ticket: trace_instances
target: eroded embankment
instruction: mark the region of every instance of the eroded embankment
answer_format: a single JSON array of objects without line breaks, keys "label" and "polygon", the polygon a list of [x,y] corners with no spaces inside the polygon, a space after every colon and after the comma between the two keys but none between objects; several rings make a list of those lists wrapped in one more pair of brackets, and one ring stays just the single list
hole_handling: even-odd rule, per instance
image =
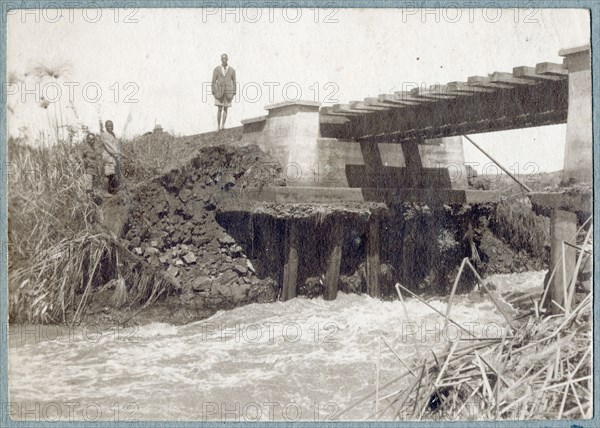
[{"label": "eroded embankment", "polygon": [[[173,285],[160,300],[142,312],[141,316],[160,321],[185,322],[206,317],[219,310],[255,302],[270,302],[278,299],[282,281],[286,222],[292,220],[299,223],[302,234],[299,251],[298,294],[310,297],[321,296],[331,228],[336,221],[343,224],[343,245],[339,291],[361,293],[366,291],[365,255],[367,223],[372,215],[381,220],[381,264],[380,281],[384,298],[393,296],[393,285],[397,282],[420,292],[443,293],[450,287],[462,258],[470,257],[481,273],[512,272],[543,268],[543,256],[532,257],[528,251],[515,251],[493,233],[498,222],[496,205],[490,204],[442,206],[435,209],[411,204],[388,206],[381,204],[329,204],[325,205],[258,203],[250,203],[243,198],[245,188],[284,185],[278,165],[255,146],[216,146],[205,148],[189,163],[135,189],[129,203],[129,216],[123,230],[123,236],[130,251],[172,280]],[[469,289],[475,279],[465,272],[459,289]]]}]

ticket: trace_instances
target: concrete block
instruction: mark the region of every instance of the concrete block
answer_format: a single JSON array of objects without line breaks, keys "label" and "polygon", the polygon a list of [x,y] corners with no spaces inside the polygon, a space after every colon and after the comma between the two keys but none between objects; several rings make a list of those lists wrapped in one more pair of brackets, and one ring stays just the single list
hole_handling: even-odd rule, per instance
[{"label": "concrete block", "polygon": [[564,62],[569,74],[569,100],[563,174],[563,180],[568,181],[591,183],[592,179],[592,88],[590,46],[585,46],[561,51],[560,55],[565,57]]},{"label": "concrete block", "polygon": [[260,117],[253,120],[245,121],[242,143],[246,144],[257,144],[260,148],[279,162],[283,169],[283,175],[289,185],[302,186],[311,185],[314,178],[312,171],[318,160],[317,141],[319,130],[319,103],[308,101],[275,103],[264,108],[269,111],[264,121]]}]

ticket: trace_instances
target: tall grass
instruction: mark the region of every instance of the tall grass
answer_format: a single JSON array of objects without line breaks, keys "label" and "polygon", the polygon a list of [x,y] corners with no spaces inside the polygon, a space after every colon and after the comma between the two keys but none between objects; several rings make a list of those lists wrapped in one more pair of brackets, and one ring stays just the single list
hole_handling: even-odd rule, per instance
[{"label": "tall grass", "polygon": [[115,236],[107,232],[100,219],[101,209],[85,191],[83,184],[84,169],[80,157],[80,145],[62,141],[52,145],[43,140],[32,146],[10,139],[8,146],[9,168],[8,193],[8,214],[9,230],[8,243],[9,265],[9,319],[14,322],[71,322],[80,320],[89,302],[93,290],[117,279],[124,279],[128,290],[127,302],[131,305],[151,302],[173,285],[161,272],[156,272],[142,260],[127,251]]},{"label": "tall grass", "polygon": [[524,251],[535,257],[539,258],[543,260],[548,260],[548,253],[547,248],[549,244],[549,219],[545,217],[536,215],[532,210],[531,205],[528,200],[505,200],[497,204],[495,212],[490,225],[495,234],[517,251]]}]

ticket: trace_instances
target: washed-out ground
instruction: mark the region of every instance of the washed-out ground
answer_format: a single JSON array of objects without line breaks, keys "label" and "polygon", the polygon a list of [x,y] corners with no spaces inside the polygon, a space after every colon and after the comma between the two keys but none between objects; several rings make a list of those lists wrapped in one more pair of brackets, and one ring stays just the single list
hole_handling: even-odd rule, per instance
[{"label": "washed-out ground", "polygon": [[[494,229],[495,205],[445,206],[443,212],[434,214],[425,206],[408,205],[388,208],[379,204],[357,206],[346,204],[317,207],[309,205],[256,204],[245,206],[244,189],[251,187],[286,186],[281,167],[257,147],[240,145],[241,132],[240,128],[192,137],[148,136],[132,143],[144,147],[149,158],[154,156],[150,145],[168,144],[170,150],[166,159],[151,172],[125,164],[125,175],[129,177],[118,194],[103,201],[103,225],[119,237],[129,250],[150,266],[164,273],[174,284],[155,302],[146,306],[116,308],[110,303],[113,289],[106,287],[94,294],[84,320],[110,324],[115,322],[141,324],[154,321],[180,324],[206,318],[217,311],[252,303],[276,302],[280,292],[280,272],[278,266],[282,242],[270,247],[263,236],[270,227],[277,238],[286,217],[304,221],[306,241],[321,235],[327,237],[327,221],[344,220],[348,226],[339,288],[341,292],[360,293],[365,291],[363,222],[372,214],[385,212],[383,227],[381,280],[386,298],[394,298],[393,284],[399,281],[420,294],[442,294],[448,291],[463,257],[470,257],[483,275],[539,270],[545,267],[545,254],[530,255],[527,251],[515,251]],[[318,268],[301,273],[298,290],[300,296],[315,297],[322,293],[322,281],[318,269],[322,261],[309,259],[303,264]],[[474,277],[467,272],[459,288],[462,292],[469,291],[474,283]],[[313,245],[324,245],[318,239]]]}]

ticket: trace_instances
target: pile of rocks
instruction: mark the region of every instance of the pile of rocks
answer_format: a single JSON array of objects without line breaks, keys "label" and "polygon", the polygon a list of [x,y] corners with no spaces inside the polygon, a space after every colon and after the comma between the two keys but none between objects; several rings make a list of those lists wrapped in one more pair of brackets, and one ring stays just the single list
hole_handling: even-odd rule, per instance
[{"label": "pile of rocks", "polygon": [[150,265],[157,268],[162,267],[166,267],[166,273],[177,283],[177,278],[180,269],[197,263],[197,258],[194,252],[199,250],[194,245],[190,246],[183,244],[178,244],[174,247],[166,249],[161,246],[158,240],[153,240],[146,246],[133,248],[133,252],[138,255],[143,256]]},{"label": "pile of rocks", "polygon": [[213,309],[225,309],[247,303],[271,301],[275,300],[277,284],[271,278],[258,278],[251,262],[240,245],[219,224],[215,217],[215,210],[222,195],[243,186],[254,185],[261,177],[253,177],[258,165],[273,165],[256,146],[232,148],[217,146],[201,150],[201,154],[180,170],[175,170],[139,189],[136,193],[125,235],[130,250],[141,256],[151,265],[166,272],[180,288],[180,295],[188,303],[198,306],[209,306]]}]

